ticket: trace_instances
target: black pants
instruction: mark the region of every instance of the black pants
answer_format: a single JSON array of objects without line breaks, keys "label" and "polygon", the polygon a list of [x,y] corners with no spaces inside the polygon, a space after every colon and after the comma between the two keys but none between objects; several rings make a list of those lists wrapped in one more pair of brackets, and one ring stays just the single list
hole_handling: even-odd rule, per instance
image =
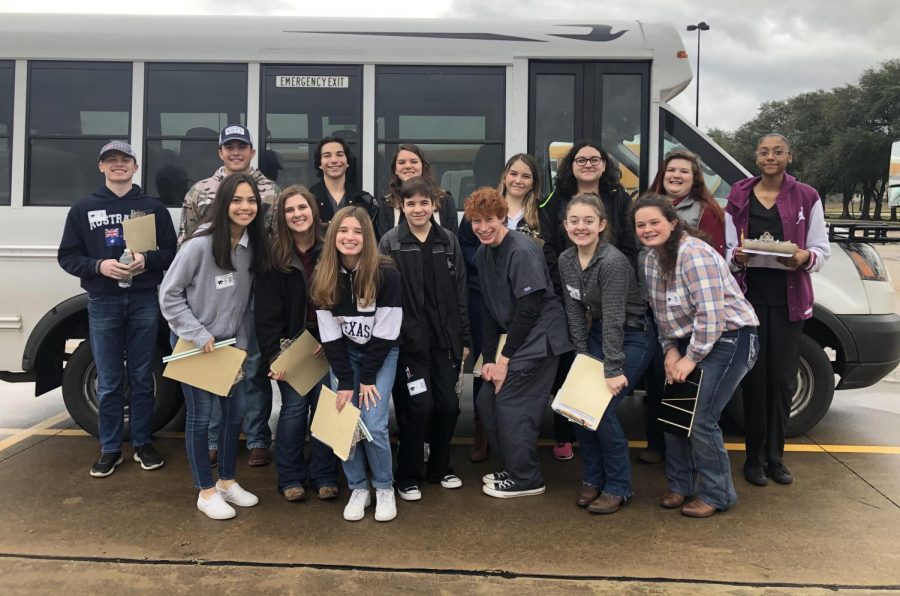
[{"label": "black pants", "polygon": [[787,306],[753,305],[761,324],[758,328],[760,351],[755,365],[744,378],[741,384],[742,388],[745,420],[746,466],[770,469],[781,464],[783,459],[786,427],[793,395],[796,389],[799,360],[799,347],[803,329],[803,321],[793,322],[789,320]]},{"label": "black pants", "polygon": [[[575,429],[573,423],[563,416],[554,412],[553,417],[554,437],[555,443],[574,443],[576,440]],[[554,394],[562,387],[574,361],[575,356],[575,352],[571,351],[563,354],[558,357],[559,362],[556,370],[551,392]]]},{"label": "black pants", "polygon": [[476,398],[479,412],[487,428],[492,454],[499,457],[502,468],[508,472],[511,479],[523,489],[533,489],[544,485],[537,454],[537,446],[541,417],[550,400],[550,392],[557,367],[558,356],[549,356],[541,359],[523,360],[510,360],[507,377],[499,393],[495,393],[493,382],[485,382]]},{"label": "black pants", "polygon": [[[399,430],[397,485],[402,488],[419,484],[422,480],[425,437],[428,433],[430,444],[430,454],[427,466],[426,479],[430,482],[439,482],[449,471],[450,443],[454,433],[459,413],[459,399],[454,389],[458,378],[460,363],[455,361],[448,350],[432,347],[427,353],[405,354],[401,352],[393,392],[395,412]],[[411,396],[407,383],[424,378],[426,391]]]}]

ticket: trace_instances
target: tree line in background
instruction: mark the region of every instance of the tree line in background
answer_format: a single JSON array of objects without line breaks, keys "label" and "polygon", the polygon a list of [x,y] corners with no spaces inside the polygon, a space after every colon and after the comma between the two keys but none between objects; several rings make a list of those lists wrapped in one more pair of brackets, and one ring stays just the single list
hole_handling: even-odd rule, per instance
[{"label": "tree line in background", "polygon": [[[820,90],[762,104],[757,116],[734,131],[711,129],[707,134],[750,171],[755,171],[755,149],[758,138],[769,132],[779,132],[791,141],[794,158],[787,171],[802,181],[816,188],[822,197],[839,193],[842,197],[842,218],[854,217],[850,210],[853,196],[858,193],[862,197],[859,218],[881,220],[892,142],[900,138],[900,60],[891,60],[864,72],[856,84],[849,84],[829,90]],[[897,221],[897,208],[891,208],[890,220]]]}]

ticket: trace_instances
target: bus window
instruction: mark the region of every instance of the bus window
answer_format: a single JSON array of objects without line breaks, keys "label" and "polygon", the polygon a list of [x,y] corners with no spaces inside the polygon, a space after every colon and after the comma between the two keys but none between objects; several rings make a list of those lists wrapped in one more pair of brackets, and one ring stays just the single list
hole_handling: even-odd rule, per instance
[{"label": "bus window", "polygon": [[889,207],[893,208],[900,207],[900,140],[893,141],[889,166]]},{"label": "bus window", "polygon": [[0,61],[0,206],[10,206],[11,180],[11,142],[13,118],[14,70],[14,63],[10,61]]},{"label": "bus window", "polygon": [[642,106],[642,78],[640,74],[604,74],[602,88],[602,119],[600,145],[619,163],[622,175],[621,182],[627,192],[634,196],[639,192],[641,168]]},{"label": "bus window", "polygon": [[266,176],[284,186],[298,182],[309,186],[317,182],[317,173],[312,162],[316,145],[323,137],[336,136],[346,140],[356,160],[356,167],[348,172],[348,178],[357,185],[361,183],[362,162],[360,133],[362,128],[362,75],[360,66],[295,66],[269,65],[263,67],[263,87],[260,134],[265,140],[265,151],[260,151],[259,168]]},{"label": "bus window", "polygon": [[578,80],[575,74],[550,74],[541,73],[535,75],[533,99],[535,113],[541,115],[533,121],[535,156],[541,168],[543,191],[547,195],[552,187],[560,162],[575,141],[575,130],[582,125],[577,124],[576,97],[582,92],[577,88]]},{"label": "bus window", "polygon": [[729,193],[733,183],[747,176],[745,172],[727,157],[725,153],[715,147],[705,138],[677,116],[666,109],[660,108],[660,127],[663,141],[660,145],[659,163],[661,163],[667,153],[676,149],[687,149],[697,154],[700,158],[706,185],[714,196],[720,203],[724,203]]},{"label": "bus window", "polygon": [[[168,64],[152,63],[146,65],[146,101],[144,167],[144,186],[148,194],[158,196],[168,206],[180,206],[187,191],[194,182],[211,176],[222,165],[217,153],[219,131],[228,123],[246,124],[247,98],[247,65],[213,64]],[[258,131],[253,130],[257,149],[260,144]]]},{"label": "bus window", "polygon": [[414,143],[424,151],[438,182],[454,196],[458,208],[462,207],[464,199],[476,188],[487,185],[494,186],[498,183],[504,160],[505,120],[505,70],[497,67],[379,67],[376,71],[376,142],[377,146],[376,189],[379,196],[387,193],[390,163],[399,143]]},{"label": "bus window", "polygon": [[48,62],[37,61],[29,63],[27,166],[26,205],[69,205],[77,199],[90,193],[103,182],[97,166],[99,148],[110,139],[128,140],[130,132],[131,80],[131,64],[110,63]]}]

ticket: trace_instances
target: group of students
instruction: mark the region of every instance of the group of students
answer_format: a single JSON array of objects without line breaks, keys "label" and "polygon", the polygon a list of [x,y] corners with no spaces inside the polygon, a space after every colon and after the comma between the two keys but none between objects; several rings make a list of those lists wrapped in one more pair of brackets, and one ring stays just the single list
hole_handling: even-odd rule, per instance
[{"label": "group of students", "polygon": [[[650,191],[633,202],[620,183],[618,163],[591,140],[576,143],[560,164],[551,194],[542,198],[538,167],[531,155],[517,154],[507,162],[497,188],[479,188],[466,199],[462,224],[458,226],[454,198],[438,185],[420,148],[402,144],[392,159],[390,193],[379,201],[347,181],[353,157],[343,139],[323,138],[314,155],[320,183],[281,189],[250,167],[254,146],[247,128],[234,124],[221,130],[219,154],[225,166],[212,178],[198,183],[186,196],[177,253],[167,211],[129,182],[137,167],[133,150],[121,141],[105,145],[99,157],[107,185],[72,207],[58,256],[63,269],[80,276],[89,296],[91,342],[98,365],[101,453],[90,474],[105,477],[120,463],[123,360],[127,351],[134,457],[147,470],[163,465],[149,438],[148,421],[135,421],[153,395],[136,377],[147,374],[131,353],[152,331],[131,332],[135,296],[156,296],[170,328],[172,346],[180,337],[208,353],[218,339],[233,338],[248,354],[241,379],[227,398],[185,384],[187,453],[201,511],[213,519],[227,519],[259,500],[234,481],[241,424],[254,466],[269,462],[271,381],[277,381],[283,399],[275,444],[279,491],[290,501],[304,500],[307,481],[321,500],[338,498],[337,459],[329,448],[313,438],[305,456],[309,423],[321,385],[336,390],[338,410],[353,402],[370,433],[342,465],[351,492],[343,518],[362,520],[375,492],[375,520],[388,521],[397,515],[395,495],[408,502],[422,499],[423,481],[451,490],[463,485],[450,464],[450,446],[459,413],[461,369],[468,356],[483,358],[475,393],[478,460],[493,452],[499,466],[483,478],[483,493],[501,498],[542,494],[546,487],[536,455],[539,426],[552,394],[561,384],[577,352],[604,360],[605,382],[613,398],[596,431],[557,422],[556,428],[577,433],[584,469],[575,503],[593,513],[613,513],[633,499],[628,443],[615,411],[644,376],[649,407],[647,462],[665,458],[668,489],[659,503],[691,517],[708,517],[733,505],[736,497],[718,419],[742,379],[747,423],[746,479],[756,485],[793,480],[783,461],[785,427],[795,380],[803,321],[813,312],[810,276],[829,256],[822,203],[815,191],[784,172],[791,158],[789,141],[777,133],[760,138],[756,156],[761,175],[734,185],[724,212],[705,187],[698,157],[684,150],[668,154]],[[307,395],[298,394],[271,365],[285,343],[308,330],[322,343],[314,356],[327,359],[331,372]],[[704,373],[690,437],[660,432],[654,416],[665,384],[682,382],[698,367]],[[151,211],[157,214],[158,248],[121,265],[121,220]],[[750,256],[740,245],[767,232],[800,247],[791,257]],[[399,433],[396,473],[388,433],[388,397],[392,395]],[[108,318],[119,316],[122,329],[112,332]],[[127,277],[135,281],[126,289],[115,282]]]}]

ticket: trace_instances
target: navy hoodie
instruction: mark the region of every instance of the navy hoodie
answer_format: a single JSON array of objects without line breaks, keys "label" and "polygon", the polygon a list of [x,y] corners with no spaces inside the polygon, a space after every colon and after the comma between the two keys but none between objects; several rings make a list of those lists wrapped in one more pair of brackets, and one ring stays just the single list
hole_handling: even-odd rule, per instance
[{"label": "navy hoodie", "polygon": [[[176,236],[170,214],[161,202],[143,194],[139,186],[133,184],[130,191],[120,198],[104,185],[95,190],[92,195],[79,200],[69,209],[58,253],[58,262],[65,271],[81,279],[81,286],[90,294],[117,294],[132,290],[156,289],[162,280],[163,274],[174,259],[176,248]],[[131,288],[120,288],[117,280],[99,274],[99,262],[106,259],[118,259],[124,251],[125,245],[122,221],[151,213],[155,214],[157,244],[158,250],[145,252],[146,259],[145,272],[134,276]]]}]

